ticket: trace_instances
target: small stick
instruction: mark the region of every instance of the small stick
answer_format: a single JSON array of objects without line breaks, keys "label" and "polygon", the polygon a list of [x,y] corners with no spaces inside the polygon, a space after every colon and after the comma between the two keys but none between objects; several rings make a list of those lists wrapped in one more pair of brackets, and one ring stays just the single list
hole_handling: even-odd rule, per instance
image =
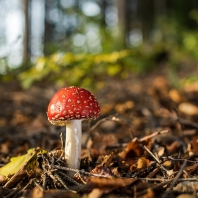
[{"label": "small stick", "polygon": [[172,189],[178,180],[182,173],[186,165],[187,161],[185,160],[177,174],[173,180],[169,188],[169,190],[164,193],[162,197],[163,198],[167,197],[167,195]]},{"label": "small stick", "polygon": [[43,173],[42,176],[42,188],[45,189],[46,189],[46,179],[47,181],[46,173]]},{"label": "small stick", "polygon": [[[102,119],[101,119],[94,125],[88,130],[91,131],[92,131],[103,122],[107,120],[111,120],[116,121],[121,120],[116,117],[117,113],[116,115],[111,115]],[[117,118],[117,119],[116,120],[116,118]]]},{"label": "small stick", "polygon": [[83,170],[74,169],[70,168],[57,165],[53,165],[55,166],[52,166],[52,168],[63,170],[65,170],[77,173],[82,174],[89,176],[102,177],[107,178],[107,176],[103,175],[90,173]]},{"label": "small stick", "polygon": [[177,181],[181,175],[187,163],[187,161],[185,160],[181,167],[179,171],[175,177],[173,181],[170,186],[170,189],[172,189]]},{"label": "small stick", "polygon": [[61,150],[65,150],[64,149],[63,136],[62,131],[60,135],[61,143]]},{"label": "small stick", "polygon": [[[172,179],[168,179],[158,178],[138,178],[138,179],[147,181],[151,181],[156,182],[154,181],[158,182],[171,181],[172,181]],[[195,181],[193,182],[197,181],[198,181],[198,178],[179,178],[181,179],[176,180],[180,182],[187,181],[192,181],[190,182]]]},{"label": "small stick", "polygon": [[198,124],[192,121],[187,120],[183,118],[178,118],[177,122],[178,121],[181,125],[187,125],[192,127],[196,129],[198,129]]},{"label": "small stick", "polygon": [[17,188],[15,189],[9,193],[6,197],[7,198],[15,197],[17,193],[17,196],[20,191],[21,190]]},{"label": "small stick", "polygon": [[162,169],[166,172],[167,172],[169,171],[165,169],[162,165],[158,158],[156,158],[156,157],[144,144],[143,146],[140,142],[140,146],[148,152],[151,156],[151,158],[152,156],[154,160],[159,164],[161,169]]},{"label": "small stick", "polygon": [[54,175],[54,176],[62,185],[66,190],[70,190],[69,189],[65,183],[59,176],[56,172]]},{"label": "small stick", "polygon": [[155,132],[149,135],[144,137],[139,140],[141,142],[152,138],[158,135],[165,134],[170,132],[170,130],[166,129],[168,130],[164,130],[157,132]]},{"label": "small stick", "polygon": [[176,159],[171,156],[168,156],[167,158],[174,161],[186,161],[190,163],[196,163],[194,164],[198,163],[198,161],[195,161],[186,159],[182,159],[178,158]]},{"label": "small stick", "polygon": [[64,173],[60,171],[59,174],[60,175],[61,175],[68,181],[78,186],[83,186],[81,184],[77,182],[73,179]]},{"label": "small stick", "polygon": [[[164,188],[164,186],[171,182],[173,179],[169,179],[171,180],[166,181],[152,187],[150,188],[154,191],[155,190],[160,190],[158,189]],[[143,195],[147,193],[148,189],[148,188],[144,190],[143,190],[139,192],[138,191],[137,197],[143,197]]]},{"label": "small stick", "polygon": [[38,187],[40,187],[38,188],[42,191],[44,191],[44,190],[40,184],[35,181],[35,179],[32,180],[34,184]]}]

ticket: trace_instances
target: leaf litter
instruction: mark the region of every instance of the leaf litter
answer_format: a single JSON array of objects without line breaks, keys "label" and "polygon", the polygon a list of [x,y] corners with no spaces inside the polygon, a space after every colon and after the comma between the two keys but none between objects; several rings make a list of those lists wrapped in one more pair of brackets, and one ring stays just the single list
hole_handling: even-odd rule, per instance
[{"label": "leaf litter", "polygon": [[[62,197],[86,197],[90,198],[105,197],[135,197],[139,198],[172,197],[198,197],[198,192],[198,137],[197,133],[198,127],[198,114],[197,91],[196,86],[180,89],[172,88],[163,77],[158,77],[153,80],[154,84],[139,82],[140,86],[134,86],[126,82],[123,92],[115,97],[114,93],[119,92],[120,86],[115,83],[109,84],[107,88],[101,91],[98,97],[101,104],[102,116],[93,123],[86,122],[82,124],[84,128],[81,161],[81,168],[77,170],[68,168],[64,158],[63,143],[64,137],[59,138],[63,128],[49,125],[45,117],[46,107],[52,93],[51,89],[38,103],[34,105],[34,100],[42,90],[36,89],[26,91],[11,89],[5,96],[1,96],[2,108],[0,115],[0,127],[1,133],[0,142],[0,180],[1,184],[0,191],[0,197],[33,197],[43,198]],[[7,172],[1,171],[10,164],[19,168]],[[36,149],[33,153],[34,158],[27,157],[29,148]],[[23,158],[22,164],[16,161]],[[69,176],[68,172],[72,172],[74,176]],[[5,107],[9,102],[9,108]],[[0,87],[1,91],[6,88]],[[37,152],[43,150],[47,152]]]}]

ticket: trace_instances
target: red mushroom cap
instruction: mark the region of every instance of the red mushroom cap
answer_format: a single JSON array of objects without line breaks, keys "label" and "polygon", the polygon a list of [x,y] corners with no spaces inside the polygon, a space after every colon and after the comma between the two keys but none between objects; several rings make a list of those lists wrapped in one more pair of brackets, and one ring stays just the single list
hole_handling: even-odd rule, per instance
[{"label": "red mushroom cap", "polygon": [[48,120],[53,124],[63,126],[61,125],[66,125],[67,121],[71,120],[80,119],[95,119],[99,117],[100,113],[100,108],[98,103],[95,97],[87,90],[83,88],[72,86],[73,87],[63,88],[59,90],[59,91],[55,93],[50,102],[48,106],[48,110],[47,114],[48,116]]}]

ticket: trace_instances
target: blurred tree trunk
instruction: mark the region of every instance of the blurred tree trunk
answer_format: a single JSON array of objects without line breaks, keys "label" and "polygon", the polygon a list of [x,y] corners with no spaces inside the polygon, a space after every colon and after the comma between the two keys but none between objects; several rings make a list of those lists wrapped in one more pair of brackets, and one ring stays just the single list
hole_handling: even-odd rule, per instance
[{"label": "blurred tree trunk", "polygon": [[139,9],[138,7],[139,11],[138,10],[139,14],[139,15],[142,26],[141,28],[143,33],[143,40],[145,41],[149,39],[151,30],[153,29],[154,21],[154,7],[153,3],[154,4],[153,0],[139,0]]},{"label": "blurred tree trunk", "polygon": [[102,27],[105,27],[106,26],[105,17],[105,10],[107,6],[107,4],[106,0],[102,0],[100,4],[101,10],[101,19],[102,17],[101,22]]},{"label": "blurred tree trunk", "polygon": [[167,12],[166,14],[166,0],[159,0],[161,1],[157,0],[154,0],[154,8],[155,14],[154,12],[156,19],[160,16],[161,17],[162,16],[166,16]]},{"label": "blurred tree trunk", "polygon": [[30,17],[29,10],[30,0],[23,0],[22,2],[24,13],[24,20],[25,18],[24,25],[24,31],[23,48],[23,58],[24,62],[28,61],[30,58],[30,39],[29,41],[30,37]]},{"label": "blurred tree trunk", "polygon": [[118,21],[119,33],[119,37],[121,40],[121,44],[122,42],[123,46],[126,46],[127,37],[128,33],[128,29],[129,23],[128,25],[129,20],[127,18],[127,14],[128,8],[126,7],[130,5],[127,5],[128,0],[117,0],[116,3],[118,11]]},{"label": "blurred tree trunk", "polygon": [[54,25],[53,23],[49,23],[47,19],[47,15],[48,15],[51,8],[51,7],[48,2],[48,0],[45,0],[45,21],[44,25],[45,23],[44,32],[44,55],[49,55],[50,53],[49,49],[48,51],[49,43],[53,41]]}]

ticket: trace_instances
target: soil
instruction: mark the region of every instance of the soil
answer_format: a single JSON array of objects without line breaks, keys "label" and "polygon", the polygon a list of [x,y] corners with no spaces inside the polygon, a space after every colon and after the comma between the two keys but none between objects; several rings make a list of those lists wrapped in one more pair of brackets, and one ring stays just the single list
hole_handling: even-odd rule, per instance
[{"label": "soil", "polygon": [[[22,89],[18,81],[4,82],[0,84],[0,161],[2,167],[10,162],[10,158],[25,155],[30,148],[34,148],[34,160],[28,158],[19,170],[5,178],[0,169],[0,197],[43,197],[47,198],[58,197],[86,197],[90,198],[105,197],[164,197],[193,197],[197,197],[198,182],[197,177],[198,168],[197,164],[198,150],[197,135],[198,125],[198,83],[185,84],[182,88],[175,88],[170,82],[167,73],[161,72],[138,76],[131,74],[129,79],[107,79],[105,87],[95,91],[95,95],[101,107],[101,116],[95,121],[83,121],[81,164],[80,170],[68,170],[64,157],[63,145],[64,145],[65,128],[52,125],[48,122],[46,112],[50,99],[58,88],[35,85],[27,90]],[[74,176],[70,177],[72,172]]]}]

